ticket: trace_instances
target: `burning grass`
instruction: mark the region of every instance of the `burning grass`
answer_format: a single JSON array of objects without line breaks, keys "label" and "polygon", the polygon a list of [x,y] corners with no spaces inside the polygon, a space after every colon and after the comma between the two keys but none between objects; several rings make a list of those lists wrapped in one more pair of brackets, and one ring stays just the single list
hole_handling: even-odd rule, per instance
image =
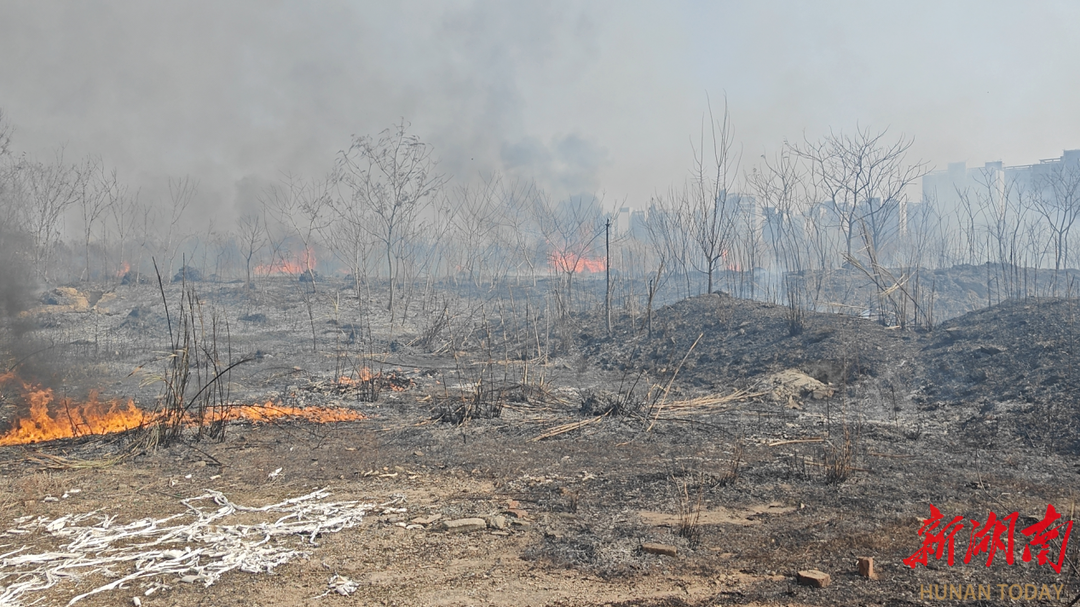
[{"label": "burning grass", "polygon": [[[0,446],[22,445],[60,439],[112,434],[147,427],[161,421],[165,413],[142,410],[132,400],[102,399],[92,392],[84,402],[67,397],[56,397],[52,389],[21,380],[12,372],[0,375],[0,387],[13,384],[20,393],[17,398],[29,406],[28,415],[15,421],[7,432],[0,436]],[[235,404],[204,413],[204,420],[189,413],[182,422],[190,427],[208,423],[237,421],[264,422],[295,419],[321,423],[362,420],[365,416],[351,409],[327,407],[295,407],[282,405],[269,401],[263,404],[249,405]]]},{"label": "burning grass", "polygon": [[284,275],[298,275],[313,271],[318,263],[312,248],[308,247],[302,251],[295,253],[288,253],[269,264],[259,265],[254,268],[254,273],[259,276]]},{"label": "burning grass", "polygon": [[550,264],[552,268],[560,272],[571,273],[600,273],[605,272],[607,268],[605,259],[601,258],[590,258],[578,253],[570,252],[563,253],[557,252],[553,252],[549,258]]}]

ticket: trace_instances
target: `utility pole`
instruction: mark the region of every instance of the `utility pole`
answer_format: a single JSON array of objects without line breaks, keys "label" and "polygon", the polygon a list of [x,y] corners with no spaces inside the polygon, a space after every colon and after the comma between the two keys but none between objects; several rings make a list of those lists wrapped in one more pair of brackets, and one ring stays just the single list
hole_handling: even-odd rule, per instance
[{"label": "utility pole", "polygon": [[611,221],[609,216],[605,224],[605,240],[606,258],[605,263],[606,285],[605,311],[607,332],[610,336],[612,332],[611,315],[611,300],[610,251],[610,233]]}]

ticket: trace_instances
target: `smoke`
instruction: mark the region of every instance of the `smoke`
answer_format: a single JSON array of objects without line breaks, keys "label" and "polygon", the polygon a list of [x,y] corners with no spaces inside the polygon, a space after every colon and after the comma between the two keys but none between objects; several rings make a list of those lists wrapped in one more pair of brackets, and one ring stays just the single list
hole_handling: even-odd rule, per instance
[{"label": "smoke", "polygon": [[[31,242],[27,235],[15,230],[17,201],[11,178],[12,167],[8,150],[12,129],[5,119],[4,113],[0,110],[0,330],[4,330],[21,311],[25,310],[30,290],[30,265],[27,256],[31,248]],[[5,351],[3,335],[0,333],[0,356]]]},{"label": "smoke", "polygon": [[[228,3],[108,2],[61,11],[23,2],[7,7],[0,28],[0,53],[21,59],[0,64],[0,104],[21,128],[16,144],[38,155],[64,143],[73,154],[99,153],[153,205],[168,201],[167,179],[190,175],[201,184],[190,215],[203,218],[222,209],[234,219],[249,210],[244,180],[275,180],[282,172],[319,178],[354,134],[375,134],[404,118],[412,123],[411,131],[434,146],[441,170],[460,179],[511,168],[554,191],[596,188],[603,159],[602,145],[570,123],[554,134],[528,120],[530,100],[537,99],[537,78],[559,85],[574,81],[596,53],[592,19],[574,4],[544,3],[519,5],[493,1],[426,4],[411,3],[289,2],[271,4],[248,0]],[[503,148],[537,144],[550,149],[532,162],[518,156],[512,168],[503,159]],[[565,164],[585,155],[588,161],[572,168]]]},{"label": "smoke", "polygon": [[8,148],[9,137],[13,130],[0,111],[0,375],[31,357],[37,347],[28,336],[34,327],[34,323],[21,314],[30,306],[37,288],[31,257],[34,242],[28,233],[20,229],[17,210],[20,202],[12,177],[14,168]]},{"label": "smoke", "polygon": [[33,291],[33,285],[30,262],[26,257],[26,252],[32,247],[29,236],[0,226],[0,317],[6,323],[12,322],[28,307]]},{"label": "smoke", "polygon": [[[28,254],[32,246],[30,237],[0,223],[0,375],[19,365],[34,367],[34,371],[27,374],[31,377],[44,375],[42,365],[33,363],[29,359],[38,348],[29,337],[35,323],[20,314],[30,307],[36,287]],[[0,184],[0,209],[5,205],[5,193]]]},{"label": "smoke", "polygon": [[1066,134],[1080,129],[1080,85],[1065,75],[1080,43],[1067,29],[1080,18],[1080,7],[1065,3],[1026,7],[982,2],[824,3],[757,2],[753,3],[515,2],[484,0],[377,2],[334,0],[311,2],[112,0],[67,5],[15,0],[5,3],[0,32],[0,105],[19,128],[12,146],[43,157],[64,144],[72,157],[98,153],[150,204],[167,202],[167,179],[191,175],[201,186],[190,216],[202,220],[219,213],[227,220],[247,212],[244,179],[276,180],[282,172],[316,178],[326,173],[353,134],[375,134],[405,118],[414,133],[433,146],[442,171],[463,180],[496,170],[535,180],[555,198],[603,189],[607,198],[642,207],[652,194],[682,181],[693,159],[689,139],[697,135],[707,96],[727,95],[735,132],[749,160],[781,144],[860,124],[916,137],[915,155],[940,166],[952,160],[1030,162],[1079,145]]},{"label": "smoke", "polygon": [[512,175],[536,180],[549,186],[556,192],[562,194],[585,194],[595,192],[599,186],[598,173],[607,158],[606,150],[589,141],[574,135],[569,135],[546,145],[533,137],[526,137],[514,143],[503,143],[500,155],[504,169]]}]

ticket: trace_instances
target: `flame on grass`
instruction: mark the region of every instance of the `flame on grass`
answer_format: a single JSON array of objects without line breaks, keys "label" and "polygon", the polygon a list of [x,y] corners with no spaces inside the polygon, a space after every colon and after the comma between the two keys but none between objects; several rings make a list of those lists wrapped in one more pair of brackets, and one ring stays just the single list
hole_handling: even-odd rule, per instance
[{"label": "flame on grass", "polygon": [[289,254],[282,257],[281,259],[270,264],[258,265],[254,270],[255,274],[263,276],[279,274],[290,274],[297,275],[315,269],[317,261],[312,247],[308,247],[298,254]]},{"label": "flame on grass", "polygon": [[56,399],[52,389],[34,385],[17,379],[12,372],[0,375],[0,385],[14,381],[21,384],[23,400],[29,404],[29,416],[15,421],[10,430],[0,437],[0,446],[17,445],[86,435],[115,433],[146,425],[154,421],[154,416],[137,408],[132,401],[102,400],[93,392],[85,402],[77,403],[66,397]]},{"label": "flame on grass", "polygon": [[255,422],[260,422],[289,419],[299,419],[319,423],[325,423],[363,420],[364,416],[360,413],[350,409],[326,407],[294,407],[277,404],[272,401],[268,401],[261,405],[253,405],[233,406],[226,409],[223,416],[225,421],[238,421],[243,420]]},{"label": "flame on grass", "polygon": [[120,266],[115,275],[116,278],[121,278],[127,274],[131,268],[130,264],[127,262],[122,262]]},{"label": "flame on grass", "polygon": [[593,273],[605,272],[606,268],[605,260],[601,258],[589,258],[583,255],[571,252],[562,253],[558,252],[553,252],[550,257],[550,262],[553,268],[559,272],[574,273],[586,272]]},{"label": "flame on grass", "polygon": [[[51,388],[46,388],[18,379],[12,372],[0,374],[0,386],[15,382],[21,389],[20,399],[29,404],[29,416],[17,420],[8,431],[0,437],[0,446],[20,445],[81,436],[111,434],[148,426],[162,420],[162,413],[143,411],[131,400],[101,399],[93,392],[85,401],[79,402],[67,397],[57,398]],[[361,420],[365,417],[358,412],[347,409],[319,407],[301,408],[281,405],[269,401],[260,405],[237,405],[227,407],[202,421],[239,421],[264,422],[291,419],[298,419],[321,423]],[[185,419],[186,424],[195,425],[196,419]]]}]

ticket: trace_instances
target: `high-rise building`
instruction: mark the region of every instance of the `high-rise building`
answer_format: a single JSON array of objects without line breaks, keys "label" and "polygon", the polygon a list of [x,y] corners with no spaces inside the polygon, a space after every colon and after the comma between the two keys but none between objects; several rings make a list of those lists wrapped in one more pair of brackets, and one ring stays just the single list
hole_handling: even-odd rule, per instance
[{"label": "high-rise building", "polygon": [[1065,150],[1061,157],[1041,160],[1037,163],[1028,165],[1004,166],[1002,161],[988,162],[977,168],[968,168],[964,162],[950,163],[946,170],[932,172],[924,176],[922,184],[923,200],[935,206],[939,214],[946,215],[964,211],[965,205],[987,206],[1000,210],[1007,196],[1054,196],[1054,178],[1062,174],[1063,170],[1080,170],[1080,150]]}]

